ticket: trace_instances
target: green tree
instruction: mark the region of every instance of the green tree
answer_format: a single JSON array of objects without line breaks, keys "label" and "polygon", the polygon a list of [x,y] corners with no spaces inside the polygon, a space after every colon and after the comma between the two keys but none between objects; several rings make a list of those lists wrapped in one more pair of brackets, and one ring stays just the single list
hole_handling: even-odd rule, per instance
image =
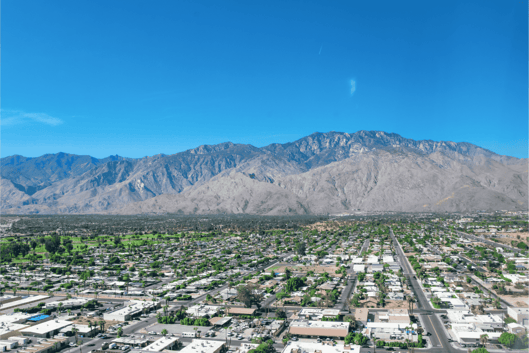
[{"label": "green tree", "polygon": [[473,352],[471,353],[490,353],[487,349],[483,348],[479,348],[471,351]]},{"label": "green tree", "polygon": [[298,254],[298,255],[303,256],[306,254],[306,244],[303,242],[298,242],[296,246],[296,250]]},{"label": "green tree", "polygon": [[164,328],[161,332],[162,335],[165,336],[167,335],[168,331]]},{"label": "green tree", "polygon": [[288,268],[286,268],[285,273],[285,277],[287,280],[291,278],[291,270]]},{"label": "green tree", "polygon": [[237,287],[237,294],[236,299],[245,305],[245,307],[250,308],[255,303],[259,308],[262,297],[260,294],[255,293],[257,286],[252,284],[247,284],[249,285]]},{"label": "green tree", "polygon": [[516,340],[519,338],[514,334],[506,332],[505,332],[503,333],[502,333],[498,340],[499,342],[500,343],[510,348],[513,347],[516,342]]},{"label": "green tree", "polygon": [[277,318],[286,319],[287,317],[286,312],[282,309],[277,309],[276,312],[276,316]]},{"label": "green tree", "polygon": [[304,283],[302,279],[298,277],[296,277],[288,279],[285,287],[288,292],[293,292],[297,290],[304,285]]}]

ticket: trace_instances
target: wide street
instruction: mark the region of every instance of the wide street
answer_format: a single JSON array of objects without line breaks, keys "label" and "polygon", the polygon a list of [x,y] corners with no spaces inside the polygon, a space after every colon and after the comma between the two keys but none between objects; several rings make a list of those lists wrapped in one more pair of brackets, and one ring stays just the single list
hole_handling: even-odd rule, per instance
[{"label": "wide street", "polygon": [[[438,311],[433,309],[432,309],[414,274],[413,270],[404,253],[391,228],[390,229],[390,235],[394,242],[397,257],[402,267],[404,275],[411,283],[413,291],[415,295],[417,307],[422,310],[426,310],[432,313],[428,314],[417,312],[421,317],[426,332],[430,333],[429,338],[432,344],[432,348],[427,350],[430,352],[460,352],[464,350],[454,348],[449,342],[444,328],[436,315],[433,313]],[[421,351],[425,351],[423,348]]]}]

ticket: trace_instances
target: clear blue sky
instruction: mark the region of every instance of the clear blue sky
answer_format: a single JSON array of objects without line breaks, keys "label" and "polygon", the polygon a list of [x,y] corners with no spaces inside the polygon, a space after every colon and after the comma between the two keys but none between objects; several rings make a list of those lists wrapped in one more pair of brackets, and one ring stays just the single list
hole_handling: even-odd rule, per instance
[{"label": "clear blue sky", "polygon": [[273,142],[289,142],[315,132],[373,130],[394,132],[408,138],[471,142],[499,153],[519,157],[528,156],[527,1],[504,0],[498,1],[393,1],[188,1],[6,0],[2,2],[2,157],[14,154],[37,156],[47,153],[65,152],[103,157],[114,154],[136,158],[160,153],[171,154],[201,145],[229,141],[263,146]]}]

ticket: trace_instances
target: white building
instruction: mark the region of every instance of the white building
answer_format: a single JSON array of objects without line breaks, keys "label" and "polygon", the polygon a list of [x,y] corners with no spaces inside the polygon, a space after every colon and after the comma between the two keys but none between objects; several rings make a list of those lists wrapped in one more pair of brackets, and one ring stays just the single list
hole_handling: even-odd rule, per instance
[{"label": "white building", "polygon": [[145,301],[131,301],[126,303],[125,307],[108,313],[104,313],[103,318],[108,321],[114,320],[123,322],[131,319],[132,317],[140,315],[144,310],[148,312],[153,309],[159,308],[159,302]]},{"label": "white building", "polygon": [[20,330],[21,333],[25,336],[30,336],[44,338],[50,338],[57,334],[62,328],[72,325],[72,322],[63,320],[51,320],[43,323]]},{"label": "white building", "polygon": [[225,345],[225,342],[221,341],[209,340],[193,339],[191,343],[180,350],[180,353],[218,353],[222,350]]},{"label": "white building", "polygon": [[186,313],[190,316],[195,317],[203,317],[207,315],[207,316],[211,317],[217,314],[221,307],[220,306],[204,305],[196,305],[187,309]]},{"label": "white building", "polygon": [[159,352],[164,350],[166,349],[170,350],[172,349],[178,345],[179,339],[175,337],[164,337],[160,339],[159,339],[151,344],[142,349],[145,349],[143,350]]},{"label": "white building", "polygon": [[417,341],[417,335],[410,334],[406,334],[406,330],[412,332],[417,330],[417,324],[404,323],[394,322],[367,322],[366,328],[376,337],[382,339],[389,339],[393,336],[399,336],[406,335],[406,339],[407,338],[413,341]]},{"label": "white building", "polygon": [[479,345],[480,341],[480,337],[485,334],[488,336],[488,341],[492,343],[497,342],[498,338],[501,336],[501,332],[486,332],[482,330],[474,324],[469,323],[467,324],[452,324],[452,332],[456,341],[464,347],[471,346],[475,346]]},{"label": "white building", "polygon": [[285,347],[281,353],[347,353],[360,353],[362,347],[358,345],[338,345],[334,346],[326,344],[313,342],[303,342],[298,341],[294,342],[289,342]]},{"label": "white building", "polygon": [[503,326],[503,321],[500,316],[488,314],[489,315],[473,315],[470,311],[451,310],[447,310],[447,316],[451,323],[456,324],[463,324],[465,325],[470,324],[474,325],[478,328],[483,331],[492,331],[496,329],[501,329]]},{"label": "white building", "polygon": [[90,300],[83,298],[77,298],[73,299],[69,299],[60,301],[55,301],[46,303],[44,307],[47,309],[54,309],[60,307],[63,309],[73,308],[75,307],[79,307],[87,303]]},{"label": "white building", "polygon": [[320,320],[324,317],[335,317],[339,315],[340,311],[341,310],[335,309],[328,309],[304,308],[299,311],[298,316],[300,319],[315,320]]},{"label": "white building", "polygon": [[295,320],[290,323],[289,330],[290,334],[302,336],[313,337],[338,337],[343,338],[348,334],[349,330],[350,322],[317,321],[301,320]]},{"label": "white building", "polygon": [[517,321],[518,324],[521,324],[525,326],[529,326],[529,308],[518,308],[508,307],[507,310],[508,315]]}]

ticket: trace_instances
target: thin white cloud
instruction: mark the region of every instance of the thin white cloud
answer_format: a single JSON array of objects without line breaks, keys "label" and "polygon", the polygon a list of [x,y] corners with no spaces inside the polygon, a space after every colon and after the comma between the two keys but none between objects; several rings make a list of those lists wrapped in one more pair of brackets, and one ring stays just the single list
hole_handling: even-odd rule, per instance
[{"label": "thin white cloud", "polygon": [[56,126],[62,124],[63,122],[61,119],[51,116],[45,113],[28,113],[23,111],[15,110],[8,110],[2,109],[0,122],[1,126],[8,126],[17,125],[34,122],[48,125],[52,126]]},{"label": "thin white cloud", "polygon": [[351,88],[350,92],[351,96],[355,93],[356,89],[356,82],[353,78],[350,82],[351,86]]}]

